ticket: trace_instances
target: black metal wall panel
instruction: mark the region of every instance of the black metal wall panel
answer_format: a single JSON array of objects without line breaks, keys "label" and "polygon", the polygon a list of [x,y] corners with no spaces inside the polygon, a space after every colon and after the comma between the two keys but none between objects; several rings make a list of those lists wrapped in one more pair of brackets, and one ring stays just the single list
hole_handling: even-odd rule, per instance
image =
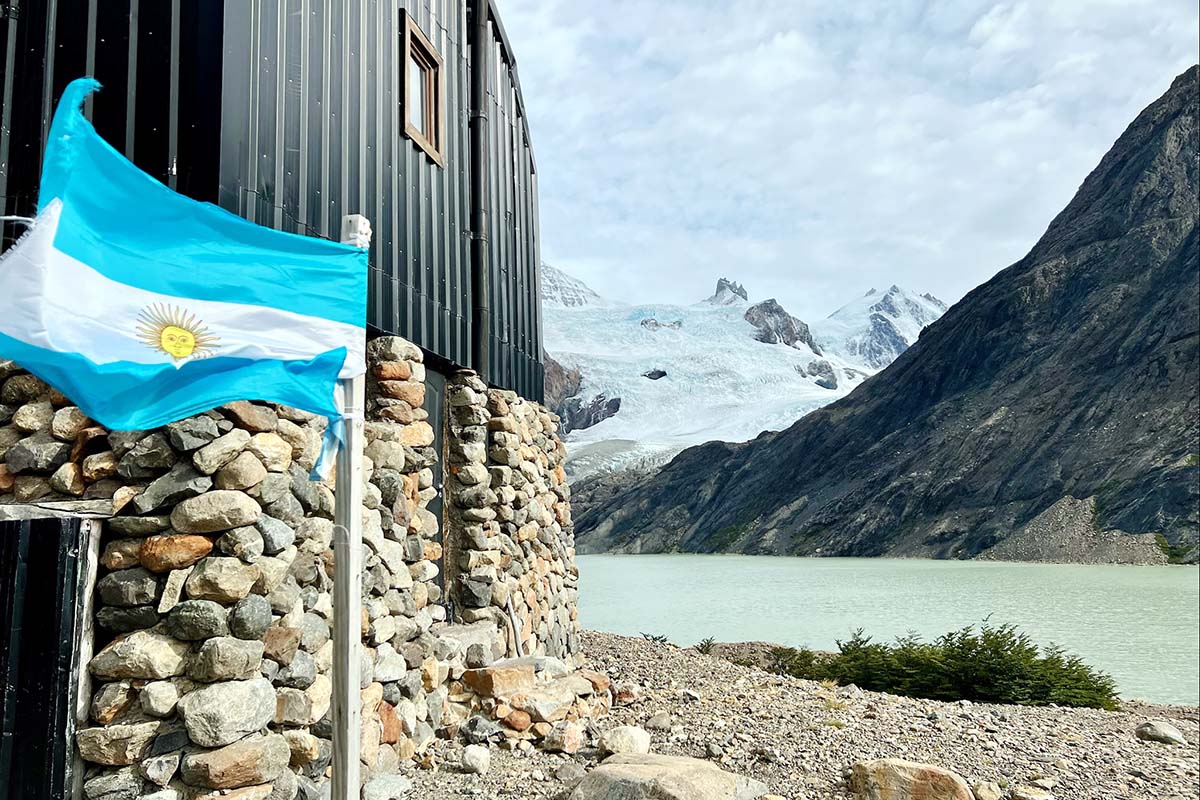
[{"label": "black metal wall panel", "polygon": [[540,248],[537,209],[536,171],[516,66],[511,47],[493,7],[488,27],[494,43],[488,50],[493,60],[488,69],[489,81],[487,103],[489,161],[488,189],[490,209],[488,239],[491,300],[490,362],[485,373],[490,381],[502,386],[519,387],[520,394],[540,401],[543,397],[544,378],[540,305]]},{"label": "black metal wall panel", "polygon": [[[225,60],[221,128],[220,204],[256,222],[310,235],[337,238],[343,214],[360,213],[370,218],[373,228],[368,322],[377,329],[401,335],[456,364],[470,365],[469,207],[467,194],[470,163],[465,141],[467,83],[466,12],[459,0],[406,0],[398,4],[381,0],[263,0],[257,3],[228,5],[224,23]],[[403,134],[401,33],[404,13],[410,14],[444,58],[447,104],[445,168],[437,165]]]},{"label": "black metal wall panel", "polygon": [[[220,143],[215,123],[220,117],[220,24],[223,3],[219,0],[22,0],[8,4],[0,15],[0,145],[0,206],[5,214],[31,215],[35,209],[42,154],[52,115],[63,89],[71,80],[91,73],[104,86],[85,108],[99,133],[149,174],[201,200],[216,200],[216,166]],[[19,232],[10,227],[3,229],[5,243]]]},{"label": "black metal wall panel", "polygon": [[[99,133],[147,172],[190,196],[215,202],[259,224],[310,235],[337,239],[343,214],[367,215],[374,229],[370,259],[368,323],[378,331],[402,335],[449,362],[478,369],[491,383],[542,399],[536,175],[514,58],[492,4],[484,0],[103,0],[10,0],[0,24],[0,112],[0,205],[5,213],[30,214],[34,209],[42,150],[55,103],[69,80],[90,72],[106,87],[87,109]],[[471,275],[470,14],[476,1],[489,17],[488,171],[490,348],[484,364],[472,350],[472,313],[474,298]],[[410,15],[444,58],[446,104],[444,166],[437,165],[404,135],[402,34],[404,15]]]}]

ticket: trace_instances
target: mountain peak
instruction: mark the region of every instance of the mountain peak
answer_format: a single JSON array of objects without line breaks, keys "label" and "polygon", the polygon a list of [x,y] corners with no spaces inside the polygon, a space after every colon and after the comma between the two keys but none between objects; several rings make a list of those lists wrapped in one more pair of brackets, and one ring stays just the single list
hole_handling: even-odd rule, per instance
[{"label": "mountain peak", "polygon": [[541,268],[541,297],[544,305],[568,308],[607,305],[606,301],[582,281],[542,261]]},{"label": "mountain peak", "polygon": [[715,293],[704,301],[714,305],[728,305],[740,302],[748,302],[748,293],[740,283],[722,277],[717,281]]},{"label": "mountain peak", "polygon": [[928,301],[936,307],[941,309],[943,312],[948,309],[948,305],[946,303],[930,293],[926,292],[919,295],[922,298]]},{"label": "mountain peak", "polygon": [[802,343],[819,356],[823,352],[813,339],[808,326],[802,321],[791,315],[772,297],[750,307],[744,314],[744,319],[756,327],[756,340],[769,344],[778,343],[793,347]]},{"label": "mountain peak", "polygon": [[877,370],[887,366],[916,341],[922,329],[936,320],[947,310],[945,304],[928,294],[918,294],[893,284],[886,292],[872,291],[837,310],[826,319],[818,321],[814,326],[815,339],[830,352]]}]

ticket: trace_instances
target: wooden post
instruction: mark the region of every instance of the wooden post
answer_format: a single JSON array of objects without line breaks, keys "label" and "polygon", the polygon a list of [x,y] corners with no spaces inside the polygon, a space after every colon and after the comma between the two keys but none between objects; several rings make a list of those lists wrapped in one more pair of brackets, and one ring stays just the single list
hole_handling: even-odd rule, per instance
[{"label": "wooden post", "polygon": [[[365,395],[365,374],[339,381],[343,405],[344,437],[337,457],[335,477],[334,547],[335,567],[333,594],[334,619],[332,675],[333,769],[331,800],[358,800],[360,793],[361,698],[360,687],[361,631],[362,520]],[[366,248],[370,238],[370,224],[358,214],[343,218],[342,242]]]},{"label": "wooden post", "polygon": [[[84,519],[81,523],[77,589],[77,617],[75,629],[75,645],[77,656],[71,667],[76,692],[74,715],[68,726],[67,734],[68,740],[73,741],[75,731],[87,726],[92,695],[92,682],[87,668],[94,654],[94,592],[98,574],[102,522],[98,519]],[[70,797],[76,800],[83,797],[83,782],[86,766],[77,748],[73,748]]]}]

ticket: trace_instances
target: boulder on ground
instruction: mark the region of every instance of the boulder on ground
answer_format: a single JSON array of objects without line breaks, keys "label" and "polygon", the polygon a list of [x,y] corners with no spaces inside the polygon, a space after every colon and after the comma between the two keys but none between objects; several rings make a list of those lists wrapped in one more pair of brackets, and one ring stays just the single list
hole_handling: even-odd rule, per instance
[{"label": "boulder on ground", "polygon": [[481,775],[486,773],[490,766],[490,751],[485,745],[471,744],[465,747],[462,753],[460,762],[464,771]]},{"label": "boulder on ground", "polygon": [[578,753],[586,743],[586,729],[581,721],[559,723],[545,735],[542,741],[542,749],[551,752],[558,752],[568,754]]},{"label": "boulder on ground", "polygon": [[581,780],[569,796],[569,800],[755,800],[767,793],[767,787],[758,781],[724,771],[712,763],[695,758],[645,754],[618,754],[610,757]]},{"label": "boulder on ground", "polygon": [[411,780],[400,775],[381,775],[370,779],[361,789],[361,800],[402,800],[408,796],[412,786]]},{"label": "boulder on ground", "polygon": [[1003,800],[1005,796],[1005,791],[996,782],[986,781],[973,784],[972,789],[976,800]]},{"label": "boulder on ground", "polygon": [[901,800],[905,798],[920,798],[924,800],[973,800],[972,791],[964,779],[952,771],[932,765],[916,763],[894,758],[886,758],[858,762],[851,766],[848,787],[852,796],[861,800]]},{"label": "boulder on ground", "polygon": [[611,754],[644,754],[649,752],[651,743],[651,735],[645,730],[637,726],[620,726],[607,731],[600,737],[599,746],[602,751]]},{"label": "boulder on ground", "polygon": [[1182,732],[1169,723],[1159,720],[1144,722],[1135,729],[1135,736],[1145,741],[1150,741],[1167,744],[1186,745],[1187,741]]},{"label": "boulder on ground", "polygon": [[1054,800],[1054,795],[1050,790],[1035,786],[1019,785],[1012,788],[1009,796],[1009,800]]}]

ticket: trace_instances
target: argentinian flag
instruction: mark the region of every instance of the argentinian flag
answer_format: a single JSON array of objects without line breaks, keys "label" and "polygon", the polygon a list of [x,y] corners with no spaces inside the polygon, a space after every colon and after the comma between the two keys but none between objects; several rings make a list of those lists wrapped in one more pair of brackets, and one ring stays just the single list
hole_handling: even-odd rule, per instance
[{"label": "argentinian flag", "polygon": [[99,136],[80,110],[85,97],[100,86],[93,79],[79,79],[68,85],[55,114],[44,160],[37,218],[27,233],[0,259],[0,358],[10,358],[63,393],[93,419],[113,430],[146,430],[235,400],[252,399],[285,404],[331,418],[329,446],[340,431],[342,410],[334,392],[339,380],[364,373],[367,251],[254,225],[217,207],[182,197],[137,168]]}]

